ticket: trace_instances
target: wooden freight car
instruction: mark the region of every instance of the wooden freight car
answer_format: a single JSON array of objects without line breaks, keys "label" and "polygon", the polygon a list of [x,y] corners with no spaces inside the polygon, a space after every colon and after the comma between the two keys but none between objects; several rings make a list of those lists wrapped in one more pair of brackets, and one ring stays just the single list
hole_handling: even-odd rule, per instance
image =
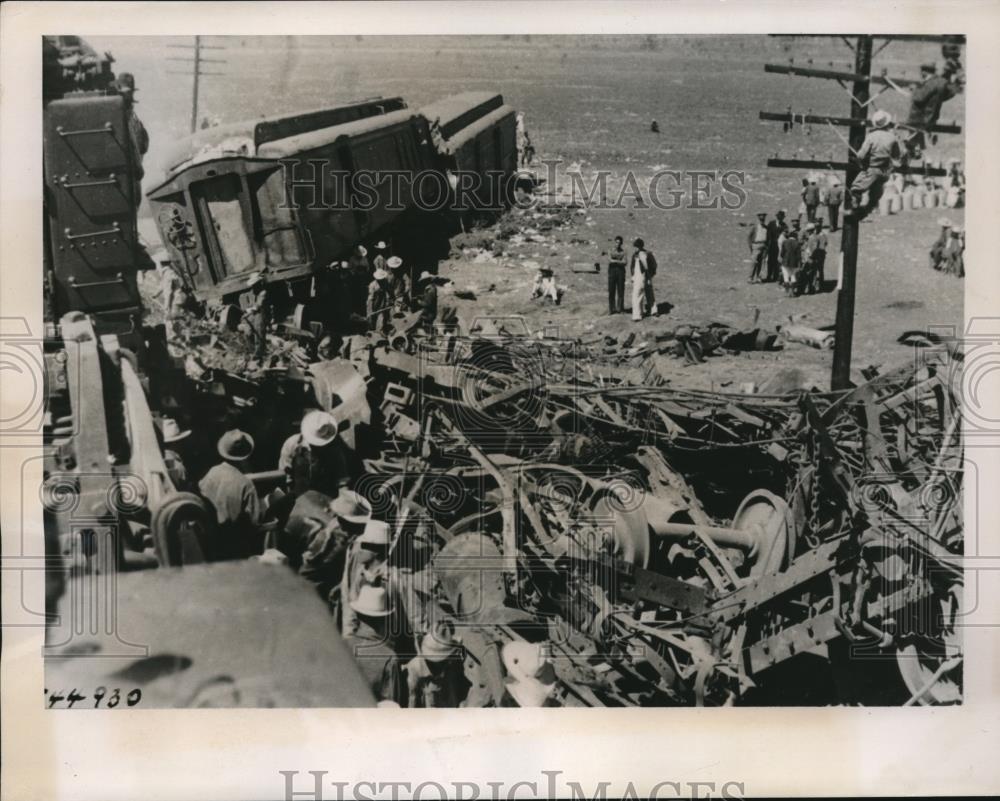
[{"label": "wooden freight car", "polygon": [[172,262],[200,301],[229,300],[245,290],[249,275],[266,268],[270,280],[289,282],[291,302],[308,303],[312,274],[335,260],[346,259],[354,245],[385,239],[413,267],[429,268],[442,251],[448,227],[440,221],[456,198],[453,179],[465,170],[483,178],[464,202],[475,209],[502,209],[508,196],[503,177],[512,175],[516,167],[515,115],[498,94],[466,93],[440,101],[416,114],[398,98],[371,100],[341,108],[207,130],[195,135],[169,156],[167,179],[147,194]]},{"label": "wooden freight car", "polygon": [[501,211],[508,206],[513,196],[513,182],[518,164],[515,109],[504,104],[502,95],[488,92],[466,92],[444,98],[420,109],[421,113],[441,138],[437,146],[441,153],[444,168],[454,174],[455,201],[452,208],[464,212]]}]

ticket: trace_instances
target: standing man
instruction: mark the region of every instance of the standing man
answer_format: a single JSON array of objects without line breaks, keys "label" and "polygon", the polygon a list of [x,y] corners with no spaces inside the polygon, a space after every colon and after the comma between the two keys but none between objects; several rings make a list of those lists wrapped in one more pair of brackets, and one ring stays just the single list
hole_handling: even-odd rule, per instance
[{"label": "standing man", "polygon": [[252,305],[246,310],[245,314],[248,320],[256,346],[256,356],[258,360],[263,359],[265,354],[267,333],[273,317],[273,301],[267,285],[268,276],[265,270],[251,274],[247,281],[247,285],[253,295]]},{"label": "standing man", "polygon": [[254,484],[243,472],[243,467],[254,451],[254,441],[250,435],[238,429],[227,431],[218,441],[217,450],[223,460],[208,471],[198,485],[202,496],[211,503],[216,513],[219,540],[210,560],[218,560],[246,558],[261,551],[262,544],[257,527],[261,517],[260,504]]},{"label": "standing man", "polygon": [[766,216],[765,212],[758,212],[757,221],[751,229],[748,242],[751,255],[752,267],[748,283],[758,283],[761,279],[761,273],[765,266],[767,257],[770,233],[769,227],[766,223]]},{"label": "standing man", "polygon": [[833,177],[828,188],[826,201],[829,225],[832,232],[837,232],[839,225],[839,219],[840,207],[843,201],[843,190],[839,178]]},{"label": "standing man", "polygon": [[123,99],[127,116],[127,120],[135,170],[134,177],[134,185],[135,195],[133,200],[137,208],[141,201],[141,180],[144,176],[143,159],[149,148],[149,136],[143,124],[135,112],[134,107],[136,103],[134,96],[136,89],[134,77],[131,73],[124,72],[119,74],[115,82],[115,88],[117,92]]},{"label": "standing man", "polygon": [[[656,304],[653,280],[657,272],[657,262],[655,256],[651,251],[645,250],[642,245],[645,255],[644,289],[645,309],[645,315],[660,316],[657,302]],[[643,242],[640,238],[639,242]]]},{"label": "standing man", "polygon": [[[864,219],[878,204],[893,165],[901,160],[901,150],[893,130],[893,122],[891,114],[884,110],[879,110],[873,115],[872,122],[874,129],[866,137],[857,155],[863,170],[857,175],[849,188],[852,206],[844,212],[856,215],[859,220]],[[862,205],[862,196],[867,190],[868,196],[868,205]]]},{"label": "standing man", "polygon": [[818,218],[815,223],[815,229],[810,239],[809,245],[811,282],[808,288],[810,295],[823,290],[825,279],[825,263],[828,247],[828,237],[823,228],[823,218]]},{"label": "standing man", "polygon": [[820,194],[816,176],[811,176],[806,186],[803,190],[803,200],[805,205],[807,222],[813,223],[816,219],[816,212],[820,202]]},{"label": "standing man", "polygon": [[633,251],[630,262],[630,275],[632,282],[632,321],[642,321],[644,314],[644,307],[646,300],[646,288],[648,264],[648,255],[644,247],[644,242],[640,237],[633,241]]},{"label": "standing man", "polygon": [[383,269],[379,268],[374,271],[372,280],[368,287],[366,314],[371,330],[383,333],[388,332],[390,318],[392,310],[392,298],[389,288],[389,274]]},{"label": "standing man", "polygon": [[624,299],[626,268],[628,257],[623,246],[623,237],[617,235],[614,240],[614,246],[609,255],[608,274],[608,285],[609,315],[624,312]]},{"label": "standing man", "polygon": [[410,311],[410,291],[407,279],[402,268],[403,260],[397,256],[392,256],[385,261],[389,271],[389,290],[394,310],[398,312]]},{"label": "standing man", "polygon": [[427,271],[423,271],[418,278],[418,286],[422,288],[421,303],[420,326],[429,334],[433,333],[434,326],[437,317],[438,303],[437,290],[433,275]]},{"label": "standing man", "polygon": [[348,282],[351,293],[352,313],[359,315],[364,315],[367,301],[368,287],[371,280],[371,266],[368,259],[368,250],[362,245],[358,244],[354,248],[348,261],[349,269],[349,278]]},{"label": "standing man", "polygon": [[798,239],[798,232],[793,229],[787,233],[782,244],[781,253],[781,267],[783,280],[782,282],[787,296],[794,296],[798,279],[798,273],[801,267],[801,245]]},{"label": "standing man", "polygon": [[374,270],[382,269],[386,269],[387,265],[386,261],[388,250],[388,246],[386,242],[380,240],[374,245],[375,255],[372,261],[372,266]]},{"label": "standing man", "polygon": [[781,209],[776,214],[776,219],[768,223],[769,237],[768,245],[767,282],[779,282],[780,274],[779,270],[780,262],[780,249],[788,229],[785,210]]},{"label": "standing man", "polygon": [[332,414],[318,409],[307,413],[301,421],[299,433],[291,435],[285,442],[280,452],[278,468],[285,472],[288,490],[296,497],[312,490],[335,498],[341,488],[346,486],[350,480],[347,454],[339,437],[338,422]]}]

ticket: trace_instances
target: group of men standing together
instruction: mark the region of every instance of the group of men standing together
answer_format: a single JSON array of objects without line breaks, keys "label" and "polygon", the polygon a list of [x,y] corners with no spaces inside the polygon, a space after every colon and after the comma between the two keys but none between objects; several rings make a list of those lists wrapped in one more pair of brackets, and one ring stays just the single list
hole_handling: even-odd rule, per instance
[{"label": "group of men standing together", "polygon": [[[757,221],[750,230],[748,242],[751,254],[752,266],[748,282],[755,283],[777,282],[785,289],[786,295],[795,296],[805,292],[812,294],[822,291],[825,279],[825,264],[829,243],[823,220],[812,210],[803,229],[800,215],[792,220],[790,226],[786,221],[787,213],[784,209],[777,212],[775,219],[768,221],[766,212],[758,212]],[[831,212],[831,220],[836,219]]]},{"label": "group of men standing together", "polygon": [[657,261],[652,252],[646,249],[644,239],[636,238],[633,242],[633,249],[631,255],[625,252],[623,236],[615,236],[613,247],[608,256],[608,282],[609,314],[623,313],[626,281],[632,281],[631,304],[632,319],[637,322],[648,316],[658,316],[659,312],[655,297],[653,281],[657,271]]}]

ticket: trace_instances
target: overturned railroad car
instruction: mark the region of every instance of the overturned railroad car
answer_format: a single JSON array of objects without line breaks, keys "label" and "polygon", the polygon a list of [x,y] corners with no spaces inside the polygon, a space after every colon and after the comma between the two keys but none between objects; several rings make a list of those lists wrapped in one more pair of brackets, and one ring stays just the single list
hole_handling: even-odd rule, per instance
[{"label": "overturned railroad car", "polygon": [[[451,174],[465,169],[512,174],[516,163],[515,116],[499,95],[468,92],[429,107],[440,130],[432,132],[427,113],[409,110],[399,98],[369,100],[343,107],[204,130],[182,143],[167,160],[165,179],[148,193],[160,233],[172,262],[196,298],[203,301],[231,300],[245,290],[248,276],[264,269],[270,282],[288,282],[290,299],[296,303],[308,302],[314,272],[337,260],[346,259],[354,246],[384,239],[411,265],[430,269],[446,243],[447,226],[440,224],[456,194]],[[472,204],[504,202],[504,196],[473,195]]]},{"label": "overturned railroad car", "polygon": [[453,187],[455,193],[452,209],[463,212],[502,211],[512,200],[513,181],[518,165],[515,110],[504,103],[502,95],[488,92],[466,92],[444,98],[420,109],[435,134],[434,138],[445,168],[454,174]]}]

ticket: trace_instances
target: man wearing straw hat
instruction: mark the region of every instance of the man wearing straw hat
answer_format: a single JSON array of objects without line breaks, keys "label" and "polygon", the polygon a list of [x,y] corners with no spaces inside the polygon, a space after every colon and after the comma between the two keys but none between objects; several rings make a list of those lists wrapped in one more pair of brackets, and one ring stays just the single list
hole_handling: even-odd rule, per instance
[{"label": "man wearing straw hat", "polygon": [[339,439],[339,423],[333,415],[326,411],[312,410],[303,417],[299,432],[290,436],[283,445],[280,453],[278,467],[285,472],[288,489],[294,495],[299,496],[311,489],[332,496],[349,482],[349,467]]},{"label": "man wearing straw hat", "polygon": [[250,435],[238,429],[233,429],[222,435],[217,444],[217,451],[222,458],[221,462],[209,470],[199,483],[199,489],[202,496],[211,503],[216,513],[219,537],[217,553],[211,555],[215,559],[232,559],[245,558],[261,551],[258,530],[260,519],[260,504],[256,490],[252,482],[243,472],[246,463],[254,449],[254,440]]},{"label": "man wearing straw hat", "polygon": [[189,488],[188,473],[183,456],[179,453],[190,434],[191,430],[183,430],[174,418],[163,417],[160,424],[159,430],[162,440],[164,462],[167,468],[168,475],[175,488],[180,491],[184,491]]},{"label": "man wearing straw hat", "polygon": [[373,278],[368,287],[368,292],[366,310],[366,315],[370,329],[381,333],[387,333],[390,323],[390,318],[392,310],[392,297],[389,287],[389,275],[385,269],[378,268],[374,271]]},{"label": "man wearing straw hat", "polygon": [[453,622],[438,611],[439,619],[435,620],[429,631],[420,638],[418,654],[403,667],[407,675],[407,700],[409,708],[458,708],[464,699],[468,685],[464,677],[463,652],[460,640],[455,635],[455,627]]},{"label": "man wearing straw hat", "polygon": [[404,312],[409,310],[410,300],[410,291],[405,273],[403,269],[403,260],[397,256],[391,256],[385,261],[389,274],[389,288],[393,309],[398,312]]},{"label": "man wearing straw hat", "polygon": [[[859,221],[865,217],[877,206],[892,167],[900,162],[902,156],[899,144],[893,131],[893,120],[891,114],[884,110],[879,110],[872,117],[873,130],[868,134],[856,155],[863,168],[849,187],[851,206],[844,213],[855,215]],[[862,197],[865,192],[869,193],[867,205],[862,205]]]}]

